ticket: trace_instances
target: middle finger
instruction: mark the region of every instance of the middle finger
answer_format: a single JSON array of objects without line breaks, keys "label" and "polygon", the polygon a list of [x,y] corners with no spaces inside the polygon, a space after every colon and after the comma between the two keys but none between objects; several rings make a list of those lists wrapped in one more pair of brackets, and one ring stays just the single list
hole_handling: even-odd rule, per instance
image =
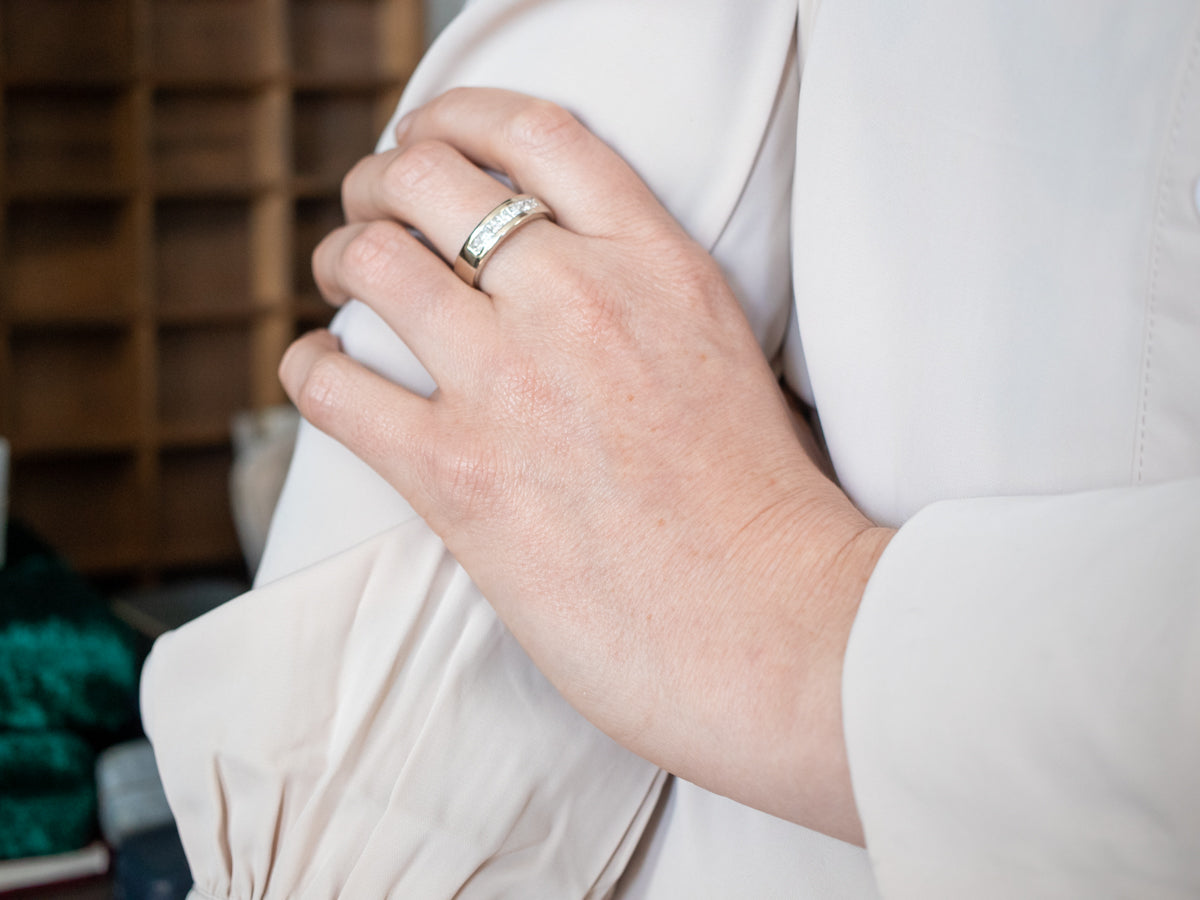
[{"label": "middle finger", "polygon": [[446,385],[442,377],[473,370],[492,342],[494,309],[486,298],[468,288],[408,232],[393,221],[385,219],[347,225],[333,231],[318,245],[313,254],[313,275],[319,289],[329,302],[339,305],[354,296],[374,310],[403,339],[440,386]]}]

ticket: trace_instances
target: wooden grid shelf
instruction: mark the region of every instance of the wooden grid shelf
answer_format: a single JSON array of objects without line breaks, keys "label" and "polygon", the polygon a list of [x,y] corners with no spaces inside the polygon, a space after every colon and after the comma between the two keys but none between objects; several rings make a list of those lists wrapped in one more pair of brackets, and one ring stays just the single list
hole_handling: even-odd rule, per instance
[{"label": "wooden grid shelf", "polygon": [[136,267],[135,226],[132,208],[126,200],[78,197],[35,201],[9,199],[4,211],[3,258],[0,262],[4,302],[0,312],[9,325],[20,321],[102,317],[132,314],[138,305],[139,285],[128,275]]},{"label": "wooden grid shelf", "polygon": [[[150,68],[158,84],[189,84],[239,85],[260,82],[269,76],[283,73],[286,64],[279,50],[281,44],[278,23],[271,21],[273,11],[268,5],[242,0],[151,0],[151,35]],[[344,53],[346,49],[338,49],[331,52]]]},{"label": "wooden grid shelf", "polygon": [[70,548],[72,562],[89,572],[108,574],[140,565],[144,552],[144,544],[140,510],[146,503],[141,493],[146,489],[134,454],[96,449],[79,450],[76,455],[29,455],[14,472],[23,476],[11,484],[11,502],[26,510],[25,517],[32,527],[46,533],[52,530],[57,541]]},{"label": "wooden grid shelf", "polygon": [[422,48],[420,0],[0,0],[0,432],[13,442],[11,507],[87,573],[144,582],[207,568],[228,571],[240,558],[229,509],[230,421],[233,412],[283,401],[274,370],[287,339],[331,315],[317,299],[308,268],[312,249],[340,221],[339,180],[358,157],[370,150]]},{"label": "wooden grid shelf", "polygon": [[0,31],[0,43],[7,84],[58,84],[115,83],[132,79],[135,65],[133,20],[137,5],[123,0],[4,0],[0,10],[4,27]]}]

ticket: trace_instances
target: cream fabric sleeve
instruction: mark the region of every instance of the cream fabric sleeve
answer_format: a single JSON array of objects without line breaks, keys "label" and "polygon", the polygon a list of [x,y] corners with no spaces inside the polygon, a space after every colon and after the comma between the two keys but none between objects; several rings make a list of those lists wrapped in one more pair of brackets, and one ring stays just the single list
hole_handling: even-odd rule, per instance
[{"label": "cream fabric sleeve", "polygon": [[850,641],[844,674],[844,713],[852,780],[881,895],[889,900],[957,898],[1170,898],[1200,895],[1200,630],[1200,204],[1200,4],[1193,0],[1055,0],[1015,5],[1005,0],[825,0],[804,71],[798,131],[794,232],[797,318],[813,393],[841,484],[866,513],[900,530],[872,576]]},{"label": "cream fabric sleeve", "polygon": [[1192,898],[1200,896],[1200,478],[1147,487],[1092,492],[1062,497],[949,501],[931,506],[901,527],[870,582],[849,646],[844,677],[845,720],[854,788],[881,894],[889,900],[952,898]]},{"label": "cream fabric sleeve", "polygon": [[321,563],[243,596],[162,639],[153,648],[142,682],[143,715],[196,885],[192,896],[206,900],[260,900],[264,898],[604,898],[620,875],[654,807],[664,774],[606,738],[575,713],[527,659],[451,556],[417,519]]}]

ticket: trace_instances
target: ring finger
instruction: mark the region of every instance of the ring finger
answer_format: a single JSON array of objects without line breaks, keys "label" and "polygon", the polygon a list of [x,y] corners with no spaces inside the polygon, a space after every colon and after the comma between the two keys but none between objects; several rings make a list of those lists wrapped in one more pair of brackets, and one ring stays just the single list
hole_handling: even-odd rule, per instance
[{"label": "ring finger", "polygon": [[[364,222],[382,219],[393,219],[415,228],[422,233],[442,258],[453,263],[468,236],[486,214],[517,192],[481,170],[448,144],[438,141],[423,141],[401,150],[393,150],[365,158],[356,165],[343,182],[342,199],[348,222]],[[530,262],[529,255],[548,252],[544,241],[533,241],[523,244],[520,255]],[[503,254],[508,257],[521,235],[515,232],[505,243]]]}]

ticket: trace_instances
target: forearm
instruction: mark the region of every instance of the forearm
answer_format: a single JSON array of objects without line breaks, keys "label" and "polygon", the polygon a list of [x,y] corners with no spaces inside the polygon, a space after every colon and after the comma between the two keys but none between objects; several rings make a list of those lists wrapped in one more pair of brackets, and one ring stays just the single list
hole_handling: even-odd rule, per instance
[{"label": "forearm", "polygon": [[[862,844],[862,835],[851,789],[842,724],[842,660],[863,588],[892,531],[871,526],[831,485],[826,497],[795,502],[787,497],[765,509],[732,540],[714,542],[725,549],[714,565],[718,580],[697,583],[695,561],[686,559],[663,575],[673,578],[654,599],[654,615],[647,615],[644,642],[645,669],[623,665],[610,676],[639,699],[598,714],[614,718],[613,732],[636,751],[689,780],[744,803],[845,840]],[[640,732],[627,733],[628,708],[644,703]]]}]

